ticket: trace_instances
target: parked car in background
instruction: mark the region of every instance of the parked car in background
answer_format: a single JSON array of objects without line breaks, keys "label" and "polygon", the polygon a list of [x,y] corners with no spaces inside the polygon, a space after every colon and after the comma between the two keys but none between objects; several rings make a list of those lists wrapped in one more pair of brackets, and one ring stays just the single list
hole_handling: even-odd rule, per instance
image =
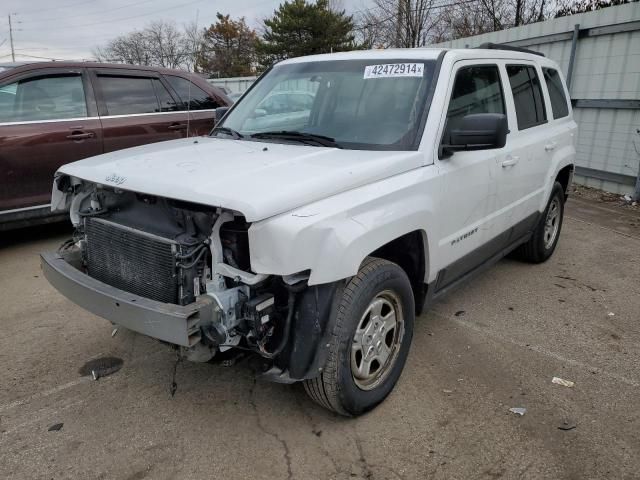
[{"label": "parked car in background", "polygon": [[246,128],[253,131],[257,131],[267,126],[271,128],[280,128],[284,130],[290,129],[308,119],[312,105],[314,100],[315,92],[307,91],[274,91],[265,98],[256,108],[251,118],[247,123]]},{"label": "parked car in background", "polygon": [[99,154],[145,144],[207,134],[214,125],[214,110],[232,103],[222,91],[197,75],[182,71],[129,65],[70,62],[0,64],[0,220],[0,231],[38,222],[55,220],[50,211],[51,179],[55,171],[64,164]]}]

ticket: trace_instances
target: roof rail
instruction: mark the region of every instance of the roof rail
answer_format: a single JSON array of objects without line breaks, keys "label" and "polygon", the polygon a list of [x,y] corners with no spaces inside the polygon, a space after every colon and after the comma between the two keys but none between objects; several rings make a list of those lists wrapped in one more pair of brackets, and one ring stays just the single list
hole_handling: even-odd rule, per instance
[{"label": "roof rail", "polygon": [[474,48],[483,49],[489,49],[502,50],[515,51],[532,54],[544,57],[546,56],[543,53],[520,47],[512,46],[504,44],[499,44],[493,43],[487,42],[489,43],[484,43]]}]

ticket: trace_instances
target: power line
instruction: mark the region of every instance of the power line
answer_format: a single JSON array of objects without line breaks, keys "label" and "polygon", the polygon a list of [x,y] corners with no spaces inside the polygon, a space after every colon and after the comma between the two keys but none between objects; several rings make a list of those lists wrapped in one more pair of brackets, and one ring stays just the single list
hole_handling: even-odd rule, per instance
[{"label": "power line", "polygon": [[[70,28],[80,28],[99,25],[116,22],[124,21],[137,18],[153,15],[167,11],[191,5],[205,1],[206,0],[192,0],[194,1],[187,2],[151,12],[137,15],[101,21],[84,24],[74,25],[68,25],[52,29],[55,30],[60,30]],[[23,30],[36,31],[40,31],[43,29],[37,28],[32,28],[30,29],[25,29]]]},{"label": "power line", "polygon": [[[461,0],[453,2],[447,3],[442,2],[439,4],[432,4],[427,8],[423,10],[427,13],[432,10],[436,9],[452,7],[476,2],[479,0]],[[354,28],[355,31],[361,31],[373,27],[381,25],[398,17],[399,17],[400,13],[391,14],[391,15],[385,18]],[[355,12],[362,12],[360,13],[369,12],[376,9],[375,7],[367,9],[363,9]],[[416,8],[408,10],[407,13],[415,13],[421,10]]]},{"label": "power line", "polygon": [[[92,12],[92,15],[98,15],[124,9],[134,7],[143,4],[152,2],[155,0],[144,0],[132,3],[109,9],[96,12]],[[40,20],[29,20],[23,23],[31,24],[33,23],[52,22],[50,21],[64,20],[72,18],[82,17],[87,15],[86,11],[85,13],[79,13],[74,15],[70,15],[44,19]]]},{"label": "power line", "polygon": [[65,5],[58,5],[51,7],[41,9],[26,11],[28,12],[18,12],[17,14],[21,15],[25,14],[28,15],[32,13],[39,13],[54,10],[58,10],[66,8],[69,8],[89,3],[95,3],[95,0],[84,0],[82,1]]}]

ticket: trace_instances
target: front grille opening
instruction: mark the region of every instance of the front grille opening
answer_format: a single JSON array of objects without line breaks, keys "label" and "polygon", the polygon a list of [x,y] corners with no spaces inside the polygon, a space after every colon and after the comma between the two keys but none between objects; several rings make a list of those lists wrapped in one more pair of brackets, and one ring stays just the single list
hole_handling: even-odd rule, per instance
[{"label": "front grille opening", "polygon": [[166,303],[179,304],[179,285],[175,262],[175,254],[180,246],[174,241],[95,217],[85,217],[86,261],[88,275],[116,288],[147,298]]}]

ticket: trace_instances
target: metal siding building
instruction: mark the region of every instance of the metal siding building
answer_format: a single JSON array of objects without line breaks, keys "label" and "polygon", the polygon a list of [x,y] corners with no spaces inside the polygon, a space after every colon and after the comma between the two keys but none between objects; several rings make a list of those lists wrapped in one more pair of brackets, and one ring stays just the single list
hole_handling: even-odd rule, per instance
[{"label": "metal siding building", "polygon": [[[563,17],[511,29],[441,43],[432,46],[456,48],[472,48],[486,42],[501,43],[529,48],[540,52],[559,63],[569,83],[575,118],[579,126],[576,182],[618,193],[633,193],[637,183],[640,170],[640,3],[633,3],[592,12]],[[575,43],[572,74],[570,74],[572,47]]]},{"label": "metal siding building", "polygon": [[249,77],[237,77],[217,78],[213,78],[206,80],[210,83],[216,86],[220,87],[224,87],[234,93],[244,93],[258,77],[254,76]]}]

